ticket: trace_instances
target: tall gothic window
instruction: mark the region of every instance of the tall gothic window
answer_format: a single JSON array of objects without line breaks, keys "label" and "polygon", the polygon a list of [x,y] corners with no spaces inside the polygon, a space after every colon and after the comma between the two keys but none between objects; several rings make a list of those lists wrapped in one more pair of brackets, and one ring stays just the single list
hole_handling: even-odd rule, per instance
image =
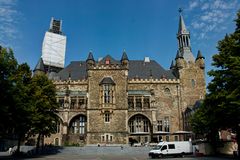
[{"label": "tall gothic window", "polygon": [[128,108],[130,109],[134,109],[134,97],[133,96],[129,96],[128,99]]},{"label": "tall gothic window", "polygon": [[70,132],[73,134],[85,134],[86,132],[86,117],[81,115],[76,117],[71,121],[70,126]]},{"label": "tall gothic window", "polygon": [[170,128],[169,117],[164,117],[164,131],[166,132],[170,132]]},{"label": "tall gothic window", "polygon": [[80,134],[84,134],[85,132],[85,120],[86,122],[85,117],[81,116],[80,115],[80,119],[79,123],[80,121],[79,126],[79,132]]},{"label": "tall gothic window", "polygon": [[149,124],[149,123],[147,119],[144,119],[143,122],[144,126],[144,130],[142,131],[147,132],[148,132]]},{"label": "tall gothic window", "polygon": [[143,117],[137,116],[136,119],[136,132],[141,132],[142,124],[141,126],[142,118]]},{"label": "tall gothic window", "polygon": [[58,121],[54,121],[54,133],[60,133],[60,122]]},{"label": "tall gothic window", "polygon": [[58,100],[59,107],[62,108],[64,107],[64,97],[59,97]]},{"label": "tall gothic window", "polygon": [[130,121],[129,123],[130,133],[136,132],[135,131],[135,130],[134,127],[135,129],[134,125],[134,121]]},{"label": "tall gothic window", "polygon": [[111,103],[112,100],[111,95],[112,86],[110,84],[106,84],[104,85],[103,85],[104,99],[104,103]]},{"label": "tall gothic window", "polygon": [[73,109],[77,108],[77,97],[71,97],[71,103],[70,108]]},{"label": "tall gothic window", "polygon": [[100,88],[101,92],[101,103],[110,104],[108,103],[113,103],[114,101],[114,88],[115,84],[111,77],[106,77],[100,82],[99,86],[100,84],[101,90]]},{"label": "tall gothic window", "polygon": [[79,97],[78,102],[78,108],[82,108],[81,109],[86,107],[86,99],[83,97]]},{"label": "tall gothic window", "polygon": [[148,97],[144,97],[144,108],[150,108],[150,98]]},{"label": "tall gothic window", "polygon": [[141,110],[142,108],[142,98],[140,97],[136,97],[136,108],[137,110]]},{"label": "tall gothic window", "polygon": [[162,131],[163,129],[163,127],[162,120],[158,120],[160,121],[157,121],[157,131]]}]

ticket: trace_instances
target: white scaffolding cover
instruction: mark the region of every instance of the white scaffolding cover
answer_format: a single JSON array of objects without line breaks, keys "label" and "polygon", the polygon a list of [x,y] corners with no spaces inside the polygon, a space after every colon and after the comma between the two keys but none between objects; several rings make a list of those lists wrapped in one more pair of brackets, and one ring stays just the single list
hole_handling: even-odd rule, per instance
[{"label": "white scaffolding cover", "polygon": [[44,65],[54,66],[57,67],[64,68],[65,55],[66,45],[66,36],[50,32],[46,32],[44,38],[42,48],[42,57]]}]

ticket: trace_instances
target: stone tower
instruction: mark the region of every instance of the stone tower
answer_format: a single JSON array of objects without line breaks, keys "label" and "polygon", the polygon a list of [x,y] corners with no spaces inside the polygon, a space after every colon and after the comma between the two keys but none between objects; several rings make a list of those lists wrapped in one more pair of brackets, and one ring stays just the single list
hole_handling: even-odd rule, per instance
[{"label": "stone tower", "polygon": [[190,33],[187,29],[184,22],[183,17],[180,10],[179,25],[179,27],[177,35],[178,45],[178,49],[175,60],[175,65],[173,61],[170,68],[170,69],[174,71],[175,75],[180,79],[180,85],[178,86],[178,90],[180,93],[181,98],[180,100],[182,113],[186,108],[186,107],[193,106],[197,100],[203,99],[205,95],[206,91],[205,76],[205,65],[204,58],[201,53],[202,52],[198,51],[197,58],[195,59],[192,53],[191,48],[190,37]]},{"label": "stone tower", "polygon": [[87,65],[88,89],[88,100],[87,121],[92,123],[88,123],[87,132],[87,140],[86,140],[88,144],[95,144],[104,141],[107,143],[122,143],[126,144],[128,141],[127,136],[128,132],[128,128],[126,120],[128,115],[127,113],[128,109],[127,96],[127,74],[128,68],[126,67],[128,64],[128,59],[126,53],[123,53],[122,59],[120,63],[109,55],[105,57],[97,62],[94,61],[91,51],[86,61]]}]

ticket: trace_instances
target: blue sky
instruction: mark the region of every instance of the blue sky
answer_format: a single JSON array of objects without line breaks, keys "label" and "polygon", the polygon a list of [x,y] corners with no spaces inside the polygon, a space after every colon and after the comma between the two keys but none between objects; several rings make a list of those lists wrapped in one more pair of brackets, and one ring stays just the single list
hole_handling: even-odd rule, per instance
[{"label": "blue sky", "polygon": [[[171,62],[175,57],[177,49],[177,42],[176,35],[178,28],[179,15],[178,10],[181,7],[183,11],[184,20],[188,30],[190,29],[192,50],[195,57],[199,48],[206,59],[206,72],[212,69],[211,64],[213,54],[217,53],[216,45],[218,41],[222,39],[226,33],[233,33],[236,24],[232,21],[235,19],[237,10],[240,9],[240,2],[237,0],[148,0],[20,0],[0,0],[0,44],[6,47],[10,47],[14,50],[15,56],[20,63],[27,62],[33,70],[41,55],[41,50],[43,38],[45,33],[49,28],[51,17],[63,20],[63,31],[67,37],[66,60],[64,65],[68,65],[70,61],[85,60],[90,50],[92,50],[95,60],[108,54],[116,59],[120,59],[124,48],[128,55],[129,59],[140,60],[147,56],[161,64],[165,69],[169,69]],[[211,79],[207,76],[207,83]]]}]

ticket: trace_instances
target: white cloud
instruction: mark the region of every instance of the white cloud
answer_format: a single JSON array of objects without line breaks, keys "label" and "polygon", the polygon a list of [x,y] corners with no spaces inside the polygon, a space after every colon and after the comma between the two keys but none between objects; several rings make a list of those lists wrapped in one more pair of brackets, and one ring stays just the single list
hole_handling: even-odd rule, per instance
[{"label": "white cloud", "polygon": [[0,44],[5,46],[9,46],[12,40],[16,39],[17,38],[16,33],[17,35],[17,30],[16,25],[18,22],[17,18],[20,14],[21,15],[16,9],[17,0],[0,0],[0,36]]},{"label": "white cloud", "polygon": [[196,1],[191,1],[189,5],[189,9],[191,10],[197,7],[198,6],[198,2]]},{"label": "white cloud", "polygon": [[209,3],[204,3],[201,8],[201,10],[205,10],[209,8]]},{"label": "white cloud", "polygon": [[203,22],[197,23],[199,22],[194,22],[190,25],[192,25],[194,29],[199,29],[203,27],[204,27],[205,24]]},{"label": "white cloud", "polygon": [[197,0],[189,2],[188,6],[187,11],[191,12],[191,14],[194,18],[192,19],[191,26],[198,34],[195,36],[199,38],[199,39],[203,39],[209,36],[211,33],[225,31],[228,27],[226,26],[230,23],[232,23],[237,11],[238,10],[240,6],[240,2],[237,0]]}]

